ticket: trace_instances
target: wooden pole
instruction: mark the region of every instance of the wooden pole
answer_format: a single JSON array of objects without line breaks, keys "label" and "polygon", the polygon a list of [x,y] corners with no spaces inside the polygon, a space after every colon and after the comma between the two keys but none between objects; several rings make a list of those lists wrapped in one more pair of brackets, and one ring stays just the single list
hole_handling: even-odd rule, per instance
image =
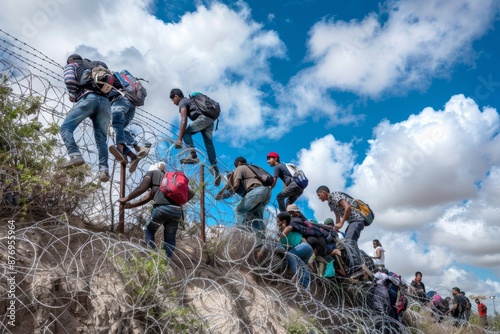
[{"label": "wooden pole", "polygon": [[201,239],[204,244],[206,240],[205,227],[206,222],[205,221],[205,190],[204,169],[204,164],[201,164],[200,173],[200,182],[201,186],[200,199],[200,212],[201,234]]},{"label": "wooden pole", "polygon": [[[120,176],[120,197],[125,197],[125,185],[126,167],[126,163],[121,163]],[[124,225],[125,213],[124,204],[120,202],[119,207],[119,216],[118,233],[124,234]]]}]

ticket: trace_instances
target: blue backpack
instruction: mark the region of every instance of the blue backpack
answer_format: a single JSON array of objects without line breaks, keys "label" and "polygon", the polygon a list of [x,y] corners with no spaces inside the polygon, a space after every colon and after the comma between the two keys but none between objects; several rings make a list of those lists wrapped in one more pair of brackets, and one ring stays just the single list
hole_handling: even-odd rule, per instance
[{"label": "blue backpack", "polygon": [[305,175],[303,171],[301,170],[296,166],[290,163],[286,163],[285,165],[292,176],[293,179],[297,184],[300,188],[305,189],[308,185],[308,179]]},{"label": "blue backpack", "polygon": [[147,95],[147,91],[142,85],[140,81],[147,81],[141,78],[137,78],[131,74],[128,70],[123,70],[119,72],[115,72],[115,76],[119,79],[121,84],[123,88],[122,92],[124,96],[128,98],[135,106],[143,106]]}]

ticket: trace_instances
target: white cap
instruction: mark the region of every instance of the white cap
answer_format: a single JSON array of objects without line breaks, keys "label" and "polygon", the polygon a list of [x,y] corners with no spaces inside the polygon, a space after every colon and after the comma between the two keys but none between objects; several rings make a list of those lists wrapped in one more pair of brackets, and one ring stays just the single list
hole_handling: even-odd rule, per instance
[{"label": "white cap", "polygon": [[165,172],[166,166],[164,162],[162,161],[155,163],[150,166],[149,171],[158,170]]}]

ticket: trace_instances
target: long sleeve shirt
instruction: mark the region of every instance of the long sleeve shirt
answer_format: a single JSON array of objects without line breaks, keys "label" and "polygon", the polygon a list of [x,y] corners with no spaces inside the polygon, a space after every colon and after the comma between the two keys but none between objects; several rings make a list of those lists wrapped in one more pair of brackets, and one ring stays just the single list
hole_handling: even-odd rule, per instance
[{"label": "long sleeve shirt", "polygon": [[64,68],[64,81],[70,98],[76,102],[84,96],[88,94],[94,92],[91,90],[82,88],[78,86],[79,80],[78,82],[77,70],[78,66],[84,66],[77,63],[69,63]]}]

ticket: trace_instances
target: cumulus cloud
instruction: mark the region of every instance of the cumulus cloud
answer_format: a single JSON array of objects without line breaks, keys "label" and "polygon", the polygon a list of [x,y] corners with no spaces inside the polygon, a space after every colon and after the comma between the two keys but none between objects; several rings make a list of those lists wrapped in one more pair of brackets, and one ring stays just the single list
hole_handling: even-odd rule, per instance
[{"label": "cumulus cloud", "polygon": [[3,9],[0,17],[12,33],[63,65],[68,54],[79,52],[84,57],[103,60],[114,70],[129,69],[134,75],[147,79],[148,98],[145,108],[153,114],[170,122],[176,122],[178,118],[177,110],[168,98],[168,91],[174,87],[180,87],[186,94],[193,91],[204,91],[220,102],[224,110],[224,120],[219,128],[239,129],[233,133],[222,131],[216,134],[222,139],[231,140],[231,144],[236,145],[249,138],[267,137],[262,123],[272,115],[272,109],[264,102],[261,87],[273,83],[268,61],[274,57],[285,57],[285,47],[275,31],[263,29],[262,25],[252,20],[250,8],[242,1],[231,7],[215,2],[209,7],[199,5],[194,12],[188,12],[181,16],[178,22],[165,23],[151,14],[153,1],[102,1],[91,7],[84,1],[48,0],[15,5],[9,2]]},{"label": "cumulus cloud", "polygon": [[471,1],[465,0],[446,2],[436,0],[414,1],[403,0],[388,2],[384,11],[379,14],[371,13],[361,20],[341,21],[325,20],[314,25],[310,31],[308,60],[314,62],[314,66],[301,75],[303,80],[318,82],[319,86],[353,92],[360,95],[375,97],[386,91],[415,89],[427,84],[432,77],[444,75],[449,68],[459,62],[468,61],[473,55],[471,50],[472,42],[489,28],[495,15],[496,3],[492,0]]},{"label": "cumulus cloud", "polygon": [[[380,239],[387,251],[386,256],[388,267],[407,277],[418,270],[427,270],[433,277],[431,282],[437,286],[441,280],[460,283],[460,277],[468,276],[460,271],[449,271],[451,267],[459,265],[487,268],[500,268],[500,221],[498,217],[500,210],[495,202],[500,194],[499,144],[500,120],[498,112],[490,107],[480,108],[473,100],[462,95],[457,95],[450,98],[442,110],[435,110],[429,107],[401,122],[393,124],[383,120],[374,130],[369,149],[362,163],[355,164],[353,145],[337,141],[330,135],[317,139],[299,153],[299,165],[310,179],[310,186],[304,191],[309,206],[320,221],[332,216],[327,205],[318,200],[314,190],[321,184],[326,184],[332,190],[345,190],[355,197],[361,198],[371,205],[376,215],[375,223],[363,231],[359,246],[366,251],[372,251],[371,239]],[[495,269],[495,275],[500,276],[500,269]],[[457,276],[444,278],[452,272]]]},{"label": "cumulus cloud", "polygon": [[[326,125],[348,124],[363,121],[363,115],[355,115],[349,105],[344,105],[332,98],[332,92],[345,91],[363,96],[376,97],[396,89],[403,92],[425,86],[431,78],[442,75],[455,64],[473,59],[470,44],[487,31],[497,10],[494,0],[444,2],[435,0],[426,0],[417,4],[408,0],[388,2],[380,13],[371,13],[362,19],[345,22],[325,19],[311,27],[308,40],[307,67],[287,82],[277,82],[270,68],[270,60],[274,58],[286,58],[286,48],[276,31],[266,29],[252,19],[250,7],[241,0],[230,6],[215,2],[208,6],[199,5],[195,11],[183,13],[175,22],[165,22],[154,16],[157,4],[150,0],[101,1],[90,8],[85,1],[47,0],[21,3],[10,2],[5,4],[0,15],[2,21],[14,34],[62,64],[68,54],[78,50],[89,57],[102,58],[114,69],[128,68],[132,73],[149,80],[147,110],[169,122],[176,122],[179,113],[165,96],[171,87],[180,87],[187,92],[204,91],[218,99],[224,110],[223,120],[216,138],[233,146],[243,146],[249,139],[267,138],[278,139],[309,118],[327,118]],[[292,117],[295,121],[292,126],[288,121]]]}]

